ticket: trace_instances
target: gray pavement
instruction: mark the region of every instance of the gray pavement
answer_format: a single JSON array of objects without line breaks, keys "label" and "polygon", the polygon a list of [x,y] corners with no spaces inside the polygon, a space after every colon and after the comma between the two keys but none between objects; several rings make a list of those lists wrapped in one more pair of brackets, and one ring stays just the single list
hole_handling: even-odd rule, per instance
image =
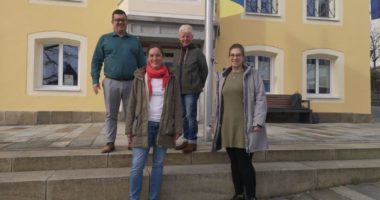
[{"label": "gray pavement", "polygon": [[[359,124],[347,123],[322,123],[318,124],[268,123],[267,126],[270,149],[275,150],[280,150],[284,149],[289,150],[324,149],[376,148],[380,148],[380,107],[373,107],[374,123],[363,123]],[[104,123],[89,123],[85,124],[66,124],[23,126],[0,126],[0,152],[2,155],[15,153],[24,154],[28,152],[39,152],[44,155],[53,152],[71,153],[75,151],[65,151],[68,150],[73,150],[82,152],[82,150],[89,150],[95,154],[99,155],[98,149],[105,144],[104,131]],[[272,200],[292,200],[290,199],[305,200],[311,199],[318,200],[338,199],[367,200],[380,199],[380,182],[378,183],[368,183],[357,185],[342,186],[338,187],[304,193],[291,196],[274,198]],[[117,150],[116,154],[125,152],[127,141],[123,131],[124,127],[124,123],[119,123],[117,139],[116,142]],[[211,147],[211,142],[203,140],[203,136],[202,125],[200,125],[200,150],[209,150]],[[267,163],[257,163],[258,171],[261,165],[266,169]],[[294,167],[291,167],[290,173],[294,171]],[[307,163],[313,163],[320,164],[319,161]],[[334,163],[338,161],[325,161]],[[340,161],[343,163],[352,161]],[[282,169],[285,163],[281,163]]]},{"label": "gray pavement", "polygon": [[375,182],[373,183],[364,183],[356,185],[352,185],[335,187],[322,190],[313,191],[295,195],[284,197],[271,198],[271,200],[380,200],[380,182]]},{"label": "gray pavement", "polygon": [[[0,126],[0,151],[35,150],[60,150],[83,149],[93,149],[100,148],[105,144],[104,131],[104,123],[90,123],[86,124],[66,124],[46,125],[24,126]],[[359,144],[371,146],[380,144],[380,123],[365,123],[361,124],[343,123],[297,124],[288,123],[280,124],[278,123],[274,124],[267,124],[269,143],[271,149],[282,148],[314,148],[320,146],[337,146]],[[124,127],[124,123],[119,123],[118,132],[116,143],[117,149],[122,150],[126,150],[127,141],[123,131]],[[205,147],[210,146],[210,142],[203,141],[203,136],[202,128],[200,128],[200,137],[199,141],[200,145]]]}]

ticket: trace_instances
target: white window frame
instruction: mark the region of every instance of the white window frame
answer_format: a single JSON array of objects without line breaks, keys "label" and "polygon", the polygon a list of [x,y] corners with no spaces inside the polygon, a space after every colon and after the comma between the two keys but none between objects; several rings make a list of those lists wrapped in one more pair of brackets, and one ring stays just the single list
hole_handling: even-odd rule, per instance
[{"label": "white window frame", "polygon": [[[315,56],[311,56],[306,59],[315,59],[316,61],[316,76],[315,74],[316,81],[315,85],[316,92],[314,93],[308,93],[309,96],[315,95],[320,96],[324,96],[328,97],[331,96],[332,80],[332,68],[334,61],[335,60],[326,59],[328,58],[323,58]],[[330,92],[325,94],[326,93],[322,93],[322,95],[319,91],[319,70],[320,72],[319,65],[319,60],[328,60],[330,62],[329,69],[329,86]],[[307,88],[306,89],[307,91]]]},{"label": "white window frame", "polygon": [[[334,17],[324,17],[312,16],[308,16],[308,6],[307,1],[309,0],[303,0],[303,21],[304,23],[317,24],[337,25],[343,25],[343,0],[328,0],[330,1],[334,1],[334,5],[335,15]],[[315,0],[316,7],[318,7],[319,0]]]},{"label": "white window frame", "polygon": [[[246,1],[248,0],[244,0],[244,11],[241,16],[242,19],[250,19],[262,21],[277,21],[281,22],[285,21],[285,0],[276,0],[277,9],[277,13],[275,14],[264,13],[256,12],[247,12],[246,9]],[[258,10],[261,9],[261,0],[257,0],[259,1],[258,6]]]},{"label": "white window frame", "polygon": [[270,86],[270,92],[267,94],[283,94],[284,92],[284,51],[281,49],[275,47],[262,45],[252,45],[250,46],[245,46],[246,56],[263,56],[270,57],[271,59]]},{"label": "white window frame", "polygon": [[[87,81],[86,77],[87,69],[87,39],[82,36],[70,33],[60,32],[41,32],[28,35],[28,52],[27,75],[27,95],[32,95],[65,96],[74,96],[72,95],[84,96],[86,92],[86,85]],[[60,85],[43,85],[43,45],[47,45],[49,44],[58,44],[71,45],[78,46],[78,82],[76,86]],[[64,72],[61,71],[63,68],[59,67],[59,74]],[[63,54],[63,50],[58,53]]]},{"label": "white window frame", "polygon": [[29,3],[38,4],[54,5],[59,6],[67,6],[82,7],[86,7],[87,5],[87,1],[89,0],[29,0]]},{"label": "white window frame", "polygon": [[254,62],[255,62],[253,67],[258,71],[259,71],[259,61],[258,57],[266,57],[270,59],[270,72],[269,76],[270,86],[269,91],[266,91],[267,94],[270,94],[272,91],[273,85],[272,87],[273,80],[272,82],[273,77],[273,73],[274,59],[273,55],[269,55],[266,53],[261,52],[257,53],[248,53],[250,54],[245,56],[254,56],[255,58]]},{"label": "white window frame", "polygon": [[[81,90],[79,85],[80,79],[79,60],[79,53],[80,47],[79,43],[68,41],[66,41],[62,40],[65,42],[55,43],[45,42],[41,42],[41,44],[39,48],[38,46],[38,51],[40,51],[41,55],[39,59],[43,59],[43,54],[42,56],[43,50],[44,52],[43,46],[48,45],[58,45],[59,50],[58,57],[58,62],[59,60],[58,67],[58,85],[44,85],[43,82],[43,75],[42,77],[38,82],[39,89],[37,88],[36,90],[64,90],[73,91],[77,91]],[[67,85],[63,85],[63,78],[64,80],[63,73],[63,67],[64,69],[63,62],[63,53],[64,49],[63,46],[65,45],[70,45],[78,47],[78,85],[74,86]],[[38,62],[42,64],[41,69],[42,70],[41,74],[43,74],[43,63],[42,65],[43,60],[42,60]]]},{"label": "white window frame", "polygon": [[[331,19],[335,19],[336,17],[336,0],[327,0],[329,4],[328,15],[329,15],[328,17],[320,16],[319,17],[320,12],[319,8],[319,4],[321,0],[313,0],[315,1],[314,4],[315,9],[314,12],[315,15],[313,16],[308,16],[308,18],[314,18]],[[308,7],[310,5],[307,5],[307,9]],[[333,12],[329,12],[332,10],[333,10]],[[332,9],[331,7],[332,4]]]},{"label": "white window frame", "polygon": [[[343,53],[335,50],[329,49],[313,49],[311,50],[307,50],[303,52],[302,61],[303,70],[302,81],[302,95],[308,99],[319,100],[322,102],[325,101],[335,101],[342,102],[344,99],[344,94],[345,90],[344,85],[344,67],[345,69],[344,55]],[[322,59],[330,60],[330,94],[311,94],[307,93],[307,59],[311,58]]]},{"label": "white window frame", "polygon": [[272,0],[272,7],[273,7],[277,8],[274,10],[278,13],[265,13],[261,12],[262,8],[262,1],[264,0],[257,0],[257,12],[250,12],[246,11],[247,3],[248,0],[244,0],[244,11],[246,14],[261,15],[278,16],[279,14],[279,5],[278,1],[280,0]]}]

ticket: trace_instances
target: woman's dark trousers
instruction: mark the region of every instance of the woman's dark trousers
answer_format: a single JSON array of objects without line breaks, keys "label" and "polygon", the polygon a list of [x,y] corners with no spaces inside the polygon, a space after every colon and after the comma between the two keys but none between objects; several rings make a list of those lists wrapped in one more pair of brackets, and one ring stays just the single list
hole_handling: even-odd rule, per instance
[{"label": "woman's dark trousers", "polygon": [[231,170],[235,193],[239,195],[245,192],[247,197],[250,198],[256,197],[256,173],[254,168],[252,162],[253,153],[247,153],[245,149],[237,148],[226,148],[228,154],[231,162]]}]

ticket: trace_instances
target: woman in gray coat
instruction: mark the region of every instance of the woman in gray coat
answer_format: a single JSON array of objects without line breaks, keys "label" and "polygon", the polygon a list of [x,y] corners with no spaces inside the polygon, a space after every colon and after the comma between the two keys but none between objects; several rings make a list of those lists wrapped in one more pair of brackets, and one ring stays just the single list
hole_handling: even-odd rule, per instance
[{"label": "woman in gray coat", "polygon": [[251,67],[244,66],[244,47],[240,44],[233,44],[229,50],[229,58],[232,65],[222,72],[217,74],[217,101],[214,118],[214,124],[213,128],[214,134],[213,151],[217,151],[223,147],[225,147],[231,162],[231,170],[235,193],[231,200],[256,199],[256,174],[252,162],[253,152],[267,149],[267,138],[265,126],[265,122],[267,110],[266,96],[263,83],[257,71]]}]

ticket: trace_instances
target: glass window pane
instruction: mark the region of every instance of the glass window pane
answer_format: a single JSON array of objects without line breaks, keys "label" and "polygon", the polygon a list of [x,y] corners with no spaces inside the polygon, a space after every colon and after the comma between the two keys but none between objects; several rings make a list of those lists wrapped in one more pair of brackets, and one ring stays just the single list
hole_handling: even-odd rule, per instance
[{"label": "glass window pane", "polygon": [[330,92],[330,61],[328,60],[319,60],[319,93],[322,94],[329,94]]},{"label": "glass window pane", "polygon": [[173,62],[169,61],[168,62],[164,62],[165,65],[170,68],[173,67]]},{"label": "glass window pane", "polygon": [[257,13],[258,3],[257,1],[259,0],[246,0],[246,12],[252,12]]},{"label": "glass window pane", "polygon": [[316,59],[307,59],[307,93],[314,94],[316,93]]},{"label": "glass window pane", "polygon": [[246,65],[250,66],[255,67],[255,56],[247,56],[246,59]]},{"label": "glass window pane", "polygon": [[44,45],[43,48],[43,79],[42,84],[45,85],[58,85],[58,72],[59,52],[59,46],[58,44],[54,44],[52,45]]},{"label": "glass window pane", "polygon": [[261,13],[265,13],[270,14],[272,13],[272,0],[261,0]]},{"label": "glass window pane", "polygon": [[319,0],[318,11],[319,9],[319,17],[329,17],[329,0]]},{"label": "glass window pane", "polygon": [[68,45],[64,45],[63,48],[63,85],[70,85],[77,86],[78,84],[78,47],[76,46]]},{"label": "glass window pane", "polygon": [[307,0],[307,16],[313,16],[314,18],[315,14],[315,0]]},{"label": "glass window pane", "polygon": [[270,92],[270,81],[268,80],[263,80],[264,87],[266,92]]},{"label": "glass window pane", "polygon": [[258,59],[258,71],[260,75],[264,82],[264,87],[265,85],[266,92],[270,92],[270,68],[271,58],[269,57],[259,56]]},{"label": "glass window pane", "polygon": [[258,62],[259,66],[258,69],[259,73],[261,76],[263,80],[269,80],[270,78],[270,58],[268,57],[259,56],[258,59],[259,57],[259,64]]}]

